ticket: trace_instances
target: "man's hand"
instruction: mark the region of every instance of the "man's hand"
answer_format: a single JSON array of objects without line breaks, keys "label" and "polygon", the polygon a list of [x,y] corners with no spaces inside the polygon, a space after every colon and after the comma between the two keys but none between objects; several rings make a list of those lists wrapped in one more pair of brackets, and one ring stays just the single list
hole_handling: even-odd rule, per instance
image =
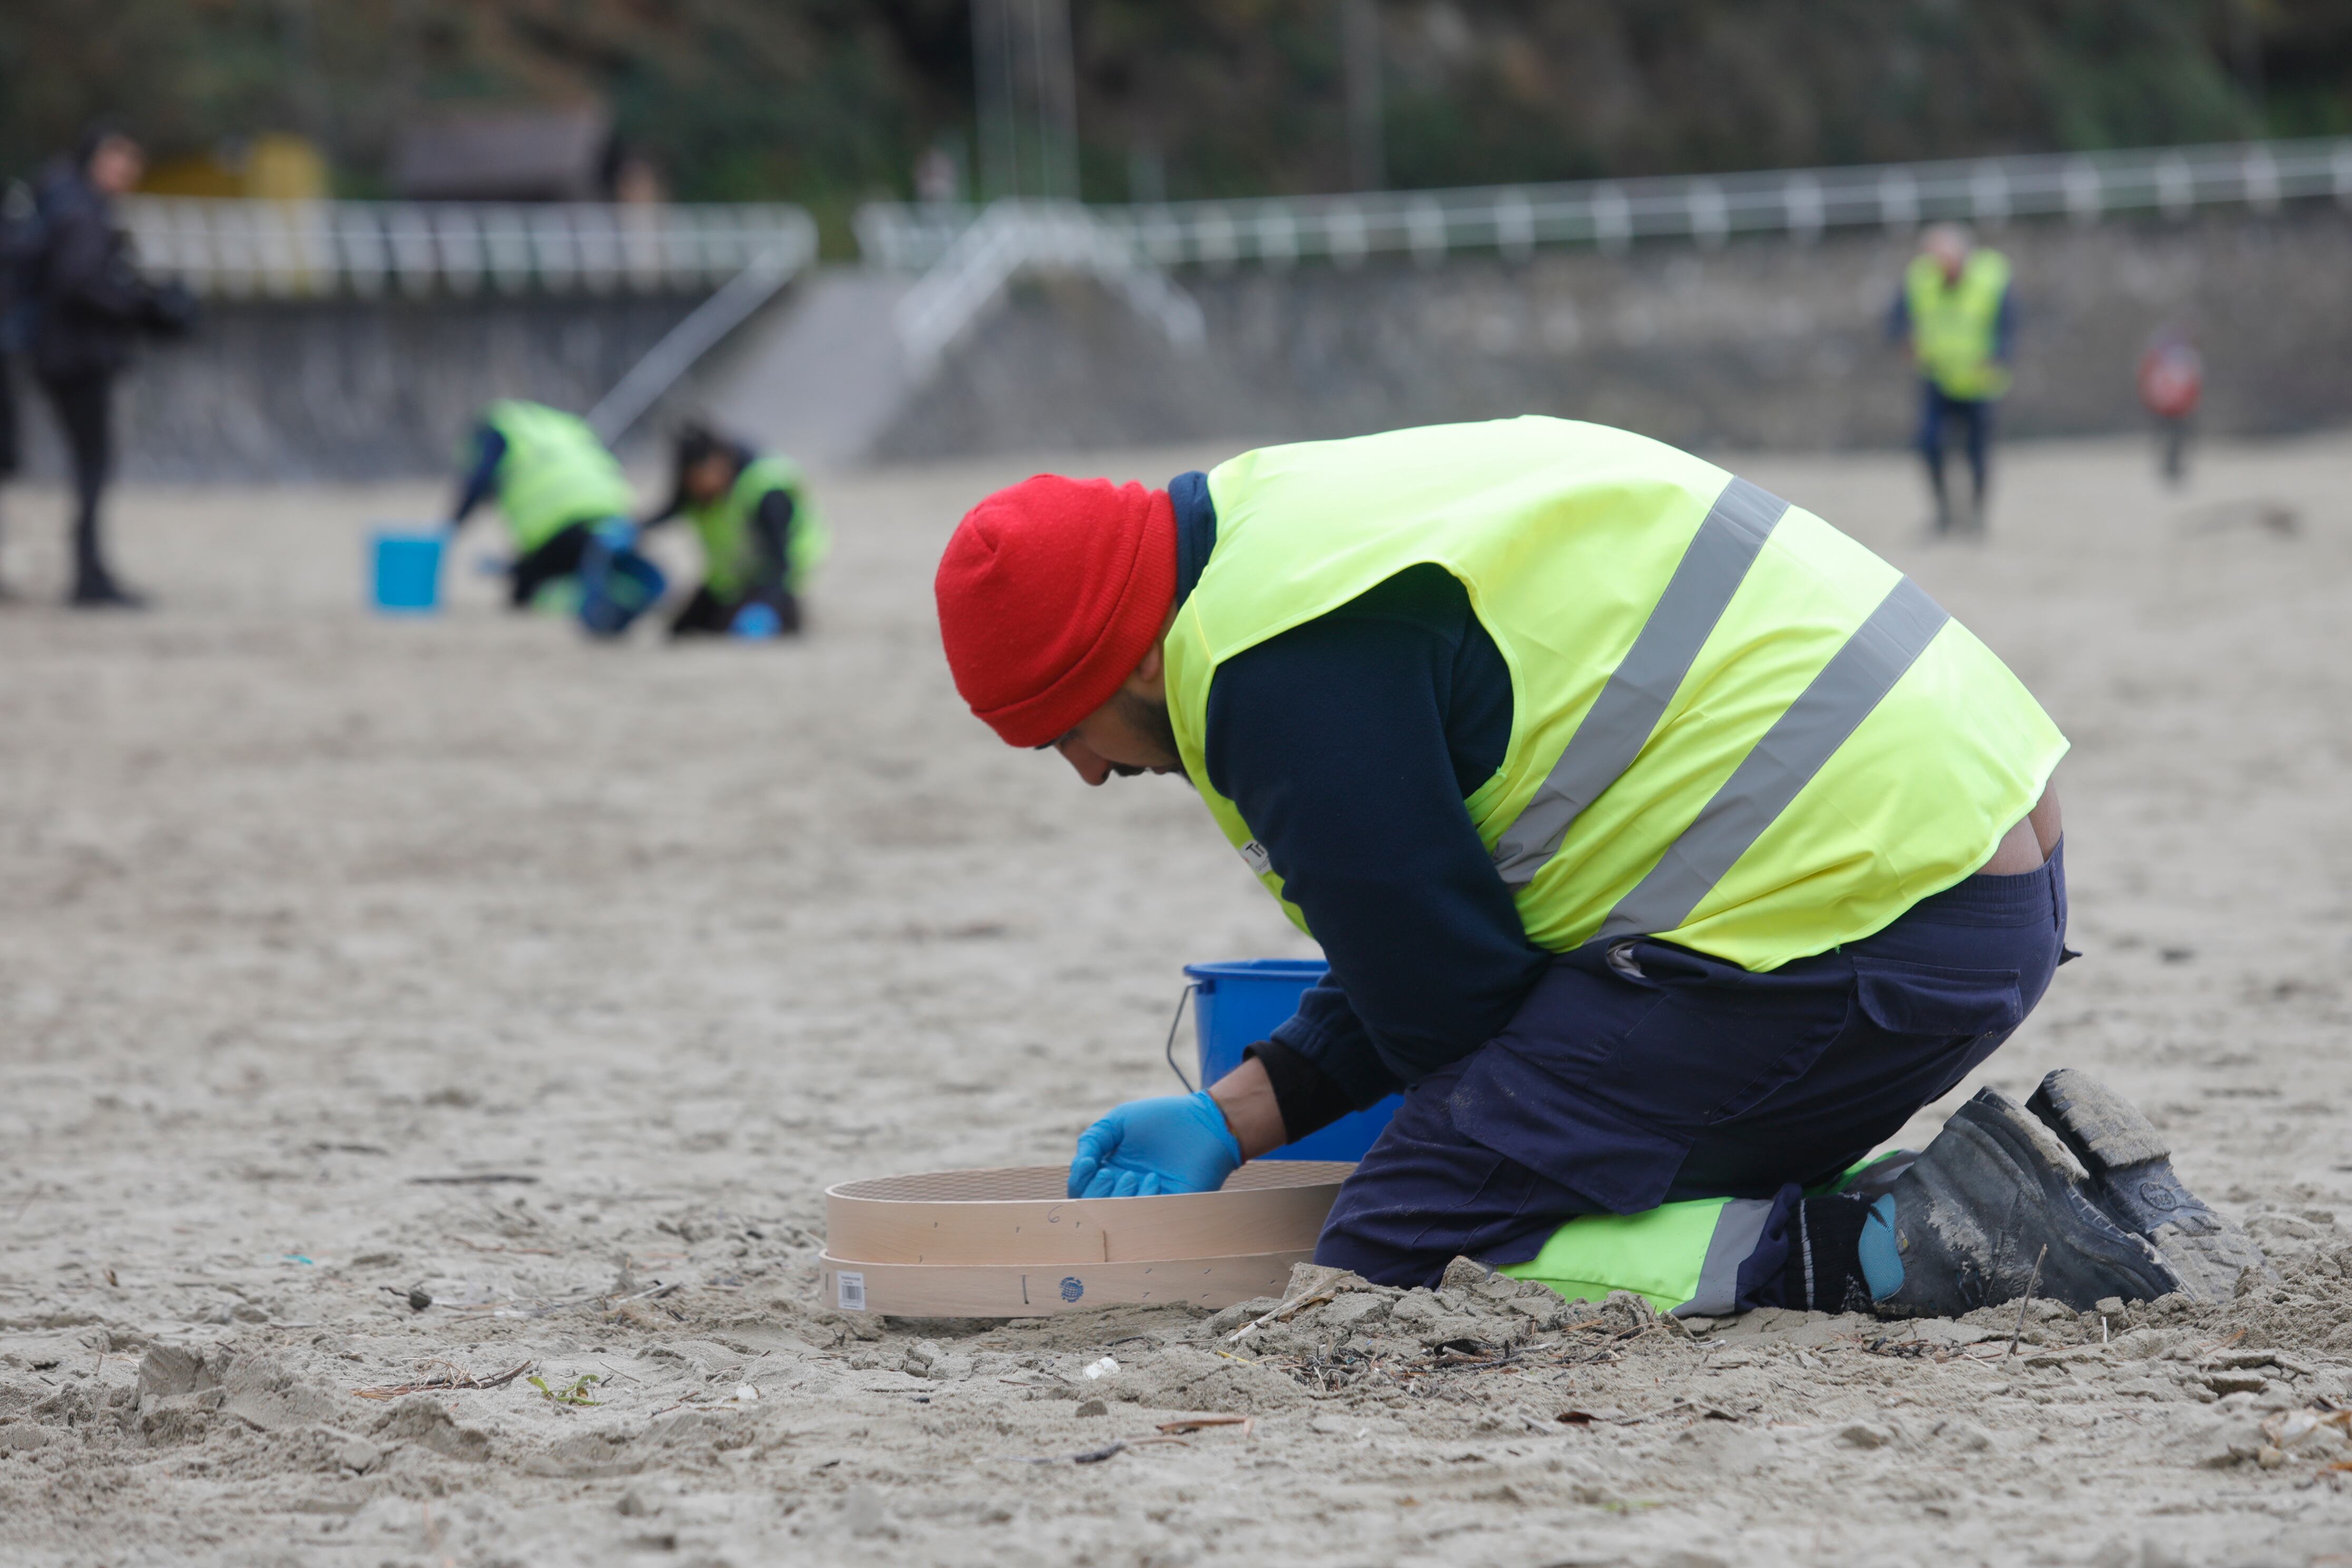
[{"label": "man's hand", "polygon": [[1289,1142],[1280,1107],[1263,1060],[1252,1054],[1234,1070],[1204,1089],[1215,1100],[1227,1126],[1241,1147],[1244,1159],[1254,1159]]},{"label": "man's hand", "polygon": [[1239,1165],[1244,1155],[1215,1101],[1204,1091],[1187,1096],[1148,1099],[1123,1104],[1088,1128],[1078,1139],[1066,1188],[1070,1197],[1139,1196],[1215,1191]]}]

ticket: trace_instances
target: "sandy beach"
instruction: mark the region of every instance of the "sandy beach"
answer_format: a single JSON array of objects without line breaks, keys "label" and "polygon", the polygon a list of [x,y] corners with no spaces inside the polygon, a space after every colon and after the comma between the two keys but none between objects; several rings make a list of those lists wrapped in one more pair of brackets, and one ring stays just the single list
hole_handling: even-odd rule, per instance
[{"label": "sandy beach", "polygon": [[[911,1322],[827,1311],[814,1291],[826,1184],[908,1170],[1051,1163],[1110,1103],[1173,1088],[1160,1053],[1186,961],[1313,952],[1250,879],[1181,783],[1145,778],[1087,793],[1055,759],[1006,750],[956,701],[931,624],[931,568],[962,508],[1051,458],[838,476],[821,493],[837,541],[802,644],[590,647],[562,621],[507,615],[462,563],[447,614],[394,621],[362,607],[370,520],[430,515],[441,487],[126,489],[116,506],[124,575],[160,601],[137,618],[58,610],[60,496],[11,489],[0,573],[25,595],[0,614],[0,1563],[31,1564],[1210,1563],[2083,1563],[2106,1568],[2352,1562],[2352,437],[2209,450],[2186,493],[2163,491],[2141,440],[2020,447],[2006,454],[1988,542],[1931,544],[1913,466],[1895,455],[1729,462],[1893,559],[2012,664],[2074,742],[2062,773],[2077,962],[1978,1079],[2022,1098],[2054,1066],[2092,1068],[2147,1108],[2191,1184],[2251,1227],[2280,1274],[2224,1306],[2162,1302],[2104,1319],[2042,1303],[1921,1326],[1773,1312],[1689,1329],[1498,1289],[1348,1292],[1234,1346],[1235,1317],[1127,1308],[1008,1322]],[[1202,449],[1072,464],[1150,483],[1224,454]],[[1162,1431],[1202,1412],[1252,1422]],[[1960,1095],[1906,1130],[1916,1148]]]}]

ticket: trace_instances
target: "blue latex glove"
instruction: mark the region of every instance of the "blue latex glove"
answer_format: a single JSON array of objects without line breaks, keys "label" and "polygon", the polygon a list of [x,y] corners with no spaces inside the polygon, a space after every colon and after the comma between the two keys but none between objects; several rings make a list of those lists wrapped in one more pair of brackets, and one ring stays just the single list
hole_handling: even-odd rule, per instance
[{"label": "blue latex glove", "polygon": [[759,602],[745,605],[736,612],[730,624],[730,630],[734,637],[750,640],[768,640],[779,637],[781,630],[781,617],[773,605]]},{"label": "blue latex glove", "polygon": [[1088,1128],[1078,1139],[1066,1188],[1070,1197],[1140,1196],[1216,1191],[1242,1162],[1242,1152],[1215,1101],[1204,1091],[1187,1096],[1148,1099],[1124,1103]]}]

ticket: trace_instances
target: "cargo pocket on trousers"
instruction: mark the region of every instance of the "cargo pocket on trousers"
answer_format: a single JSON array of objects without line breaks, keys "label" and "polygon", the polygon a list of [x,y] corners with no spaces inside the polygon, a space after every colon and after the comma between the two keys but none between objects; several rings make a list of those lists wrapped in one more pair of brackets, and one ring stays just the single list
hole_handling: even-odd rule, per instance
[{"label": "cargo pocket on trousers", "polygon": [[1954,968],[1854,955],[1858,1005],[1873,1022],[1891,1033],[1930,1037],[1967,1037],[2015,1029],[2025,1016],[2019,971]]}]

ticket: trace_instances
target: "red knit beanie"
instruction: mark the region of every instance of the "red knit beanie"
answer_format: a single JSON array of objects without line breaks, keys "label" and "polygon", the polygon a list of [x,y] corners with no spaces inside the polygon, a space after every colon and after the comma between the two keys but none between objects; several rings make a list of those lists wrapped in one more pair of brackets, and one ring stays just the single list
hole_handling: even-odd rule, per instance
[{"label": "red knit beanie", "polygon": [[1039,475],[989,496],[964,517],[948,543],[934,582],[943,644],[957,689],[973,711],[1012,746],[1036,746],[1058,739],[1112,697],[1158,638],[1174,596],[1176,526],[1169,494],[1136,484]]}]

